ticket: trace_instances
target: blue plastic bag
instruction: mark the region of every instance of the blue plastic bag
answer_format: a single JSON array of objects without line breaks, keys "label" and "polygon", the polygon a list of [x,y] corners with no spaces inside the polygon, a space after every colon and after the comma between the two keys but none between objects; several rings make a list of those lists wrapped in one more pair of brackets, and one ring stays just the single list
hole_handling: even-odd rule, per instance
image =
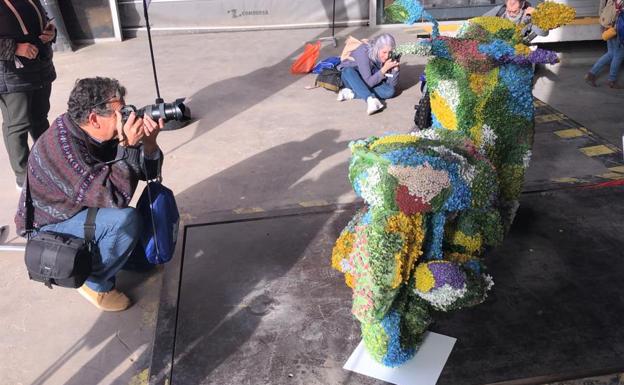
[{"label": "blue plastic bag", "polygon": [[624,45],[624,12],[619,12],[615,25],[616,27],[617,36],[619,40],[620,45]]},{"label": "blue plastic bag", "polygon": [[335,68],[340,62],[340,57],[333,56],[325,59],[316,64],[314,68],[313,67],[312,72],[316,74],[320,74],[322,70],[322,69],[329,68]]},{"label": "blue plastic bag", "polygon": [[144,249],[146,258],[149,263],[156,264],[162,264],[168,262],[173,256],[175,249],[178,234],[179,224],[179,213],[173,192],[159,182],[153,181],[147,184],[140,197],[137,204],[137,209],[141,216],[143,223],[143,233],[141,237],[141,243]]}]

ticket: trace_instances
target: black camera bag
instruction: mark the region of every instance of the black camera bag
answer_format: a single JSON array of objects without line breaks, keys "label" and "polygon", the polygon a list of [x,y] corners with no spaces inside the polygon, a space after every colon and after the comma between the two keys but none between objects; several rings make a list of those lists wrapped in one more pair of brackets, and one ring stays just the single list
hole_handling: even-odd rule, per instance
[{"label": "black camera bag", "polygon": [[341,71],[335,68],[323,68],[317,76],[315,81],[315,85],[337,93],[343,85],[341,77]]},{"label": "black camera bag", "polygon": [[85,240],[71,235],[45,231],[40,231],[33,234],[33,208],[29,188],[27,175],[26,184],[25,210],[26,214],[26,229],[28,236],[25,251],[25,262],[30,279],[43,283],[50,288],[54,285],[62,287],[77,288],[83,285],[92,270],[92,253],[94,249],[95,223],[98,208],[89,208],[84,226]]}]

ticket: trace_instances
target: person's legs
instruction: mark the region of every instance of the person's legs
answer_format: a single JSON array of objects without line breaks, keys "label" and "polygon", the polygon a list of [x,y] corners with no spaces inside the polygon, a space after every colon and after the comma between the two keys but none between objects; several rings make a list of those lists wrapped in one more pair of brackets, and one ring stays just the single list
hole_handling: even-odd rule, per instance
[{"label": "person's legs", "polygon": [[[115,275],[125,264],[138,240],[142,226],[140,217],[134,208],[115,209],[111,208],[99,208],[96,219],[95,239],[98,251],[93,258],[93,269],[85,284],[95,292],[109,292],[115,287]],[[44,226],[41,230],[70,234],[80,238],[84,237],[84,226],[87,210],[83,210],[70,219],[60,223]]]},{"label": "person's legs", "polygon": [[341,77],[345,87],[350,89],[355,93],[355,98],[362,99],[366,100],[369,96],[373,96],[373,94],[369,88],[360,75],[356,68],[352,67],[346,67],[341,70]]},{"label": "person's legs", "polygon": [[598,75],[602,68],[611,62],[613,55],[612,49],[613,47],[613,43],[616,38],[614,38],[607,41],[607,45],[608,51],[602,56],[597,60],[590,70],[589,73],[594,76],[594,77]]},{"label": "person's legs", "polygon": [[385,99],[389,99],[395,96],[395,87],[385,82],[382,82],[382,83],[374,87],[373,90],[374,94],[380,99],[385,100]]},{"label": "person's legs", "polygon": [[35,142],[49,127],[48,115],[50,108],[50,102],[49,100],[51,92],[51,84],[47,84],[41,89],[32,92],[31,101],[31,124],[29,128],[30,135]]},{"label": "person's legs", "polygon": [[2,127],[5,146],[9,157],[10,163],[16,177],[16,183],[21,187],[25,179],[25,171],[29,153],[28,146],[28,132],[31,125],[30,104],[31,96],[29,92],[19,92],[19,93],[0,94],[0,108],[2,112],[3,119],[3,123]]},{"label": "person's legs", "polygon": [[614,87],[621,64],[624,59],[624,48],[619,41],[619,37],[615,37],[609,40],[611,41],[615,41],[612,51],[613,57],[611,61],[609,74],[608,79],[610,87]]}]

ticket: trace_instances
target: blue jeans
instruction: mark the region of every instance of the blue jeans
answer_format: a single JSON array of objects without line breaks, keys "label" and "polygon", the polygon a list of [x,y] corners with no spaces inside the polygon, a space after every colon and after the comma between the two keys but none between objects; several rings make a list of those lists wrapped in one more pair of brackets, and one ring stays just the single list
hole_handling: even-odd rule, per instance
[{"label": "blue jeans", "polygon": [[395,87],[389,84],[385,80],[371,89],[365,82],[355,67],[346,67],[341,70],[341,78],[346,88],[350,88],[355,94],[355,98],[366,100],[368,97],[373,96],[383,100],[391,98],[395,95]]},{"label": "blue jeans", "polygon": [[620,45],[620,37],[617,36],[606,41],[608,50],[603,56],[599,58],[593,66],[590,71],[593,75],[598,75],[602,68],[610,63],[610,67],[608,79],[610,81],[615,81],[617,77],[621,63],[624,59],[624,47]]},{"label": "blue jeans", "polygon": [[[97,213],[96,220],[95,240],[98,252],[94,253],[92,272],[85,284],[93,290],[99,292],[109,291],[115,287],[115,275],[123,267],[130,256],[140,236],[142,227],[141,218],[136,210],[130,207],[121,209],[111,208],[100,208]],[[84,238],[84,226],[87,210],[85,209],[66,221],[43,226],[40,230],[50,231],[72,235],[77,237]]]}]

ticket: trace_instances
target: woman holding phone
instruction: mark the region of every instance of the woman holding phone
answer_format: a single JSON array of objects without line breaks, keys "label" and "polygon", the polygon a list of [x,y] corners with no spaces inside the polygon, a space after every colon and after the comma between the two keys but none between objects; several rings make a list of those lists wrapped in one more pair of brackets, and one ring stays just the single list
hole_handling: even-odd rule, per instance
[{"label": "woman holding phone", "polygon": [[51,84],[57,76],[52,62],[53,55],[51,45],[56,37],[56,29],[39,0],[0,0],[0,109],[2,113],[2,127],[4,142],[16,180],[17,189],[21,189],[24,181],[29,152],[28,141],[28,133],[35,141],[49,127],[48,114],[50,107],[49,99],[51,91]]}]

